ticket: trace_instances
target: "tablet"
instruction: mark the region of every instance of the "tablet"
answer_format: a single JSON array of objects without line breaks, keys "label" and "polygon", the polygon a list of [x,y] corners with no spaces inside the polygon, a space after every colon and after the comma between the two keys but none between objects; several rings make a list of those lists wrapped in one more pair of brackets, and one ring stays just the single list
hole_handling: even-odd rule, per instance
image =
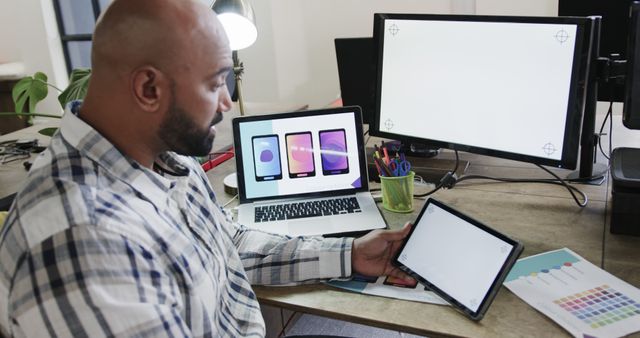
[{"label": "tablet", "polygon": [[473,320],[481,320],[511,268],[523,250],[523,246],[518,242],[443,203],[431,198],[426,203],[393,261],[395,265],[423,284]]}]

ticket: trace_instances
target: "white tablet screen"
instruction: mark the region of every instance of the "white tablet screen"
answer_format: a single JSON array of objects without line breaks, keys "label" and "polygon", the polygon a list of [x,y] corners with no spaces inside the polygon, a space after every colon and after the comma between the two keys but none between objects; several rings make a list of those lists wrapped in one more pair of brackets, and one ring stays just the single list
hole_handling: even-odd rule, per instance
[{"label": "white tablet screen", "polygon": [[414,225],[415,229],[399,256],[398,261],[472,311],[477,311],[512,250],[513,246],[480,228],[430,202],[419,221]]}]

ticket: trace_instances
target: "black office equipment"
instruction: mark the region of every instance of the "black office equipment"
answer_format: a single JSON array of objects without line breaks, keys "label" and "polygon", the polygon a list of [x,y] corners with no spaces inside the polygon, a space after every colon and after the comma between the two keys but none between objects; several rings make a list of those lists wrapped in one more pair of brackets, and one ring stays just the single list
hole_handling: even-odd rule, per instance
[{"label": "black office equipment", "polygon": [[626,72],[623,115],[623,122],[626,127],[630,129],[640,129],[640,2],[634,1],[630,8],[630,17],[628,30]]},{"label": "black office equipment", "polygon": [[[611,155],[611,171],[613,183],[612,192],[612,212],[610,228],[611,233],[640,235],[640,149],[630,148],[616,148]],[[633,2],[630,8],[629,19],[625,88],[623,118],[624,125],[630,129],[640,129],[640,35],[640,2]]]},{"label": "black office equipment", "polygon": [[[558,16],[579,16],[583,17],[592,16],[602,16],[600,32],[601,36],[599,49],[596,54],[599,56],[608,57],[617,53],[619,59],[626,59],[629,17],[629,8],[632,0],[559,0],[558,5]],[[623,102],[624,96],[624,82],[612,80],[610,81],[600,81],[598,84],[598,92],[597,97],[599,101],[606,101]]]},{"label": "black office equipment", "polygon": [[551,166],[574,169],[577,164],[581,125],[591,53],[592,20],[586,18],[480,16],[404,14],[375,14],[374,19],[374,38],[377,49],[376,109],[371,134],[391,138],[402,136],[440,147]]},{"label": "black office equipment", "polygon": [[334,39],[342,102],[344,106],[357,105],[361,107],[362,113],[363,123],[370,124],[374,113],[375,95],[375,63],[373,39],[369,37],[356,37],[352,38],[338,38]]},{"label": "black office equipment", "polygon": [[612,154],[611,173],[613,183],[612,186],[612,209],[610,229],[610,233],[625,234],[640,236],[640,149],[630,148],[615,148]]}]

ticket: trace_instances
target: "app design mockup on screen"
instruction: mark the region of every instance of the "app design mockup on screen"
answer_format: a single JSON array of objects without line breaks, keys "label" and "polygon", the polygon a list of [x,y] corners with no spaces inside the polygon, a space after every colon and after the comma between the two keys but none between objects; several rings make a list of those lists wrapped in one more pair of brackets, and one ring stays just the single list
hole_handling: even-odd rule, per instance
[{"label": "app design mockup on screen", "polygon": [[315,176],[315,163],[314,158],[311,132],[300,132],[298,133],[289,133],[285,135],[287,151],[287,156],[289,173],[289,177],[292,178],[308,177]]},{"label": "app design mockup on screen", "polygon": [[323,175],[331,175],[344,174],[349,172],[348,156],[345,129],[336,129],[334,130],[323,130],[319,132],[321,159]]},{"label": "app design mockup on screen", "polygon": [[278,180],[282,178],[282,173],[280,157],[279,139],[278,135],[262,135],[260,136],[253,136],[252,139],[253,155],[256,181]]}]

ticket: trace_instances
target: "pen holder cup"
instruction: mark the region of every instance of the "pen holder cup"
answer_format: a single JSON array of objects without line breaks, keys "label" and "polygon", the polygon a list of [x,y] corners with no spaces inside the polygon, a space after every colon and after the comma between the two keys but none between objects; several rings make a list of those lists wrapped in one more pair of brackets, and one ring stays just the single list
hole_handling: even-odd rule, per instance
[{"label": "pen holder cup", "polygon": [[407,213],[413,211],[413,202],[414,180],[415,173],[411,170],[407,176],[393,177],[380,176],[383,208],[392,212]]}]

